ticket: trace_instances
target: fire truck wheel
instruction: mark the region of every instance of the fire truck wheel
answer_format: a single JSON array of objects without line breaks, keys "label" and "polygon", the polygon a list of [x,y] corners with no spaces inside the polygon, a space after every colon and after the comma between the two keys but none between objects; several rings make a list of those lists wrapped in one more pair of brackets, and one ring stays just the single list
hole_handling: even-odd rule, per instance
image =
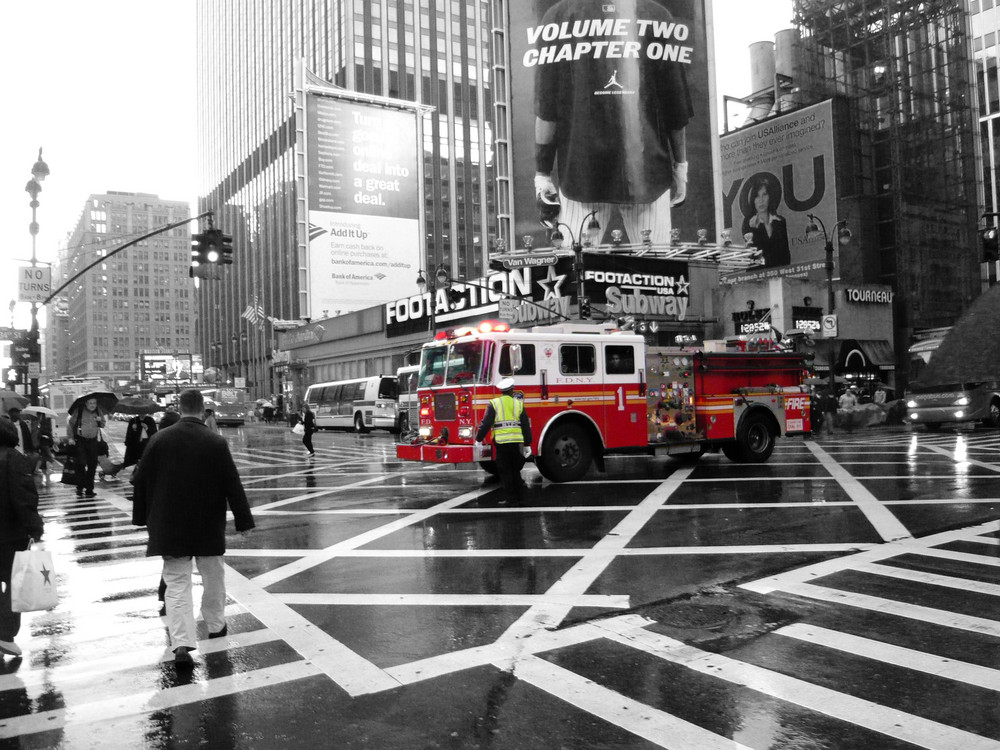
[{"label": "fire truck wheel", "polygon": [[593,447],[590,439],[581,427],[571,422],[563,422],[552,427],[546,436],[542,450],[536,461],[540,473],[546,478],[554,482],[574,481],[583,477],[590,468],[593,458]]},{"label": "fire truck wheel", "polygon": [[364,434],[368,432],[368,428],[365,426],[363,416],[360,412],[355,414],[354,421],[354,431],[358,434]]},{"label": "fire truck wheel", "polygon": [[479,466],[488,474],[492,476],[498,476],[498,470],[495,461],[480,461]]},{"label": "fire truck wheel", "polygon": [[742,462],[742,454],[738,444],[734,442],[730,443],[726,443],[722,444],[721,449],[725,456],[732,461],[737,462]]},{"label": "fire truck wheel", "polygon": [[737,446],[741,461],[748,463],[758,463],[766,461],[772,453],[775,446],[775,434],[772,424],[772,420],[763,414],[748,413],[740,423],[737,435]]}]

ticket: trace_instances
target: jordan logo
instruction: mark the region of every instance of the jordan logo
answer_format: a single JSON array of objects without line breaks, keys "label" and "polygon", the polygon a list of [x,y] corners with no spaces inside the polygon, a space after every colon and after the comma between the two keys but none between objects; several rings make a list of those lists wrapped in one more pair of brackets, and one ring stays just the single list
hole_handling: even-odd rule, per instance
[{"label": "jordan logo", "polygon": [[623,89],[622,85],[618,83],[617,78],[617,70],[615,70],[612,75],[608,82],[604,87],[605,90],[613,86],[619,89]]}]

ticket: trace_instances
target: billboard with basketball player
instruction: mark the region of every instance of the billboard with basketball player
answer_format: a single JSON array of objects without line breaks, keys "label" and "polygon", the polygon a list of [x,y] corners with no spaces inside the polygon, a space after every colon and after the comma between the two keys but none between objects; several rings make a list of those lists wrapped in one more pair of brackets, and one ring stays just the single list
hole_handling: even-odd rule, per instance
[{"label": "billboard with basketball player", "polygon": [[548,232],[540,220],[563,222],[577,236],[591,211],[597,211],[603,245],[615,238],[624,243],[670,243],[672,227],[679,230],[681,240],[695,241],[698,229],[706,229],[714,240],[715,200],[711,149],[713,126],[705,0],[511,0],[509,7],[514,220],[512,246],[522,248],[527,234],[535,247],[549,246]]}]

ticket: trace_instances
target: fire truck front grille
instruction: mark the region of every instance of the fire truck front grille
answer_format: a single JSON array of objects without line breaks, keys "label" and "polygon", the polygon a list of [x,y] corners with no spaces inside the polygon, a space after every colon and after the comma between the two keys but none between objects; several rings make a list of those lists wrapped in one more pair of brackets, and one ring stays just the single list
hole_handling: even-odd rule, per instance
[{"label": "fire truck front grille", "polygon": [[453,421],[457,418],[455,394],[450,393],[434,395],[434,416],[437,421]]}]

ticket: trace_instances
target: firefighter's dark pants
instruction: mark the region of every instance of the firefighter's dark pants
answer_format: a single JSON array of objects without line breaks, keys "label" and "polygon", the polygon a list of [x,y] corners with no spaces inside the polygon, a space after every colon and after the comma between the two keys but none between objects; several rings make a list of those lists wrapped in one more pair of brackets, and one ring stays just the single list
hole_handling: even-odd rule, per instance
[{"label": "firefighter's dark pants", "polygon": [[523,488],[520,473],[524,463],[524,458],[522,454],[523,442],[494,444],[495,461],[501,483],[504,500],[508,503],[514,505],[520,505],[523,498]]}]

